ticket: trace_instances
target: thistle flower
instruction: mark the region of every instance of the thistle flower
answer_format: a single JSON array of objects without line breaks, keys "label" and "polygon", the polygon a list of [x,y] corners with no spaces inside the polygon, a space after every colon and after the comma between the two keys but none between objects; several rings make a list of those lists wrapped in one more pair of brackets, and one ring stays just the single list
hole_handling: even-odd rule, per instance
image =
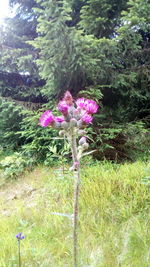
[{"label": "thistle flower", "polygon": [[78,98],[76,102],[77,108],[84,109],[86,108],[86,102],[85,104],[86,99],[84,98],[79,98],[79,100]]},{"label": "thistle flower", "polygon": [[61,122],[60,123],[65,121],[64,117],[62,116],[57,116],[59,117],[55,117],[55,121],[57,122]]},{"label": "thistle flower", "polygon": [[97,112],[99,106],[98,105],[94,100],[87,99],[83,98],[79,98],[79,100],[78,98],[76,102],[77,108],[78,108],[85,110],[87,110],[85,111],[89,114],[92,114]]},{"label": "thistle flower", "polygon": [[98,108],[99,107],[97,103],[93,100],[86,99],[85,104],[85,108],[88,114],[92,114],[97,112]]},{"label": "thistle flower", "polygon": [[[91,115],[97,112],[98,106],[96,102],[92,100],[88,99],[82,98],[77,99],[74,106],[73,98],[70,92],[68,91],[64,94],[64,98],[58,103],[58,109],[62,114],[63,116],[54,117],[54,116],[50,110],[46,111],[40,118],[40,124],[45,127],[51,124],[54,129],[61,129],[58,135],[67,137],[69,142],[70,142],[71,148],[72,153],[73,165],[69,170],[76,171],[75,184],[74,196],[75,196],[74,200],[73,223],[73,229],[74,251],[74,266],[77,266],[77,240],[78,242],[77,234],[78,212],[79,191],[80,179],[80,160],[82,156],[86,155],[86,153],[83,153],[89,146],[84,135],[86,135],[86,131],[80,130],[86,128],[86,126],[92,122],[93,118]],[[23,237],[21,232],[16,236],[18,240],[19,254],[19,267],[21,266],[20,249],[20,244],[21,244],[20,240],[25,238]],[[79,141],[79,145],[77,145],[77,139],[79,135],[83,136]]]},{"label": "thistle flower", "polygon": [[69,106],[67,105],[65,101],[61,101],[57,104],[59,105],[57,106],[59,111],[65,116],[68,114],[68,110]]},{"label": "thistle flower", "polygon": [[93,119],[92,116],[86,113],[82,116],[81,120],[83,124],[90,124],[91,123]]},{"label": "thistle flower", "polygon": [[22,235],[22,232],[21,232],[17,234],[16,237],[18,240],[19,241],[26,238],[25,237],[25,236]]},{"label": "thistle flower", "polygon": [[67,90],[64,96],[63,101],[65,101],[67,105],[71,106],[72,104],[73,106],[73,98],[70,92],[68,91]]},{"label": "thistle flower", "polygon": [[55,120],[55,118],[53,114],[52,115],[52,111],[48,110],[44,112],[40,118],[40,125],[44,127],[46,127],[50,125],[52,125]]}]

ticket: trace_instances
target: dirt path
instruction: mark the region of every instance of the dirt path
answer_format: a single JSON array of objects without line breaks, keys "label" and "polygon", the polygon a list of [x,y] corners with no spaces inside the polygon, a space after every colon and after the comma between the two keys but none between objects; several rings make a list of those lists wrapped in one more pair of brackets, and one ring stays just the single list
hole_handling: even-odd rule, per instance
[{"label": "dirt path", "polygon": [[0,210],[1,214],[8,216],[10,216],[14,211],[15,213],[17,206],[22,205],[28,207],[36,206],[36,197],[44,190],[42,187],[42,178],[44,174],[45,176],[45,170],[41,168],[36,168],[34,171],[26,175],[16,179],[7,182],[0,187]]}]

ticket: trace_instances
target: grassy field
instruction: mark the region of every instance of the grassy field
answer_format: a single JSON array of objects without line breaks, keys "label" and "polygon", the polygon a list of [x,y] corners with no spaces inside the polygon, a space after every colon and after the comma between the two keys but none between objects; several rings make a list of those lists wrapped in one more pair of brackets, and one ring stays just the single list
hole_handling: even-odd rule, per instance
[{"label": "grassy field", "polygon": [[[141,180],[150,173],[150,163],[138,162],[133,163],[126,163],[122,165],[113,164],[106,162],[98,163],[94,166],[85,166],[82,171],[82,178],[80,202],[79,243],[79,267],[150,267],[150,215],[149,210],[150,206],[150,195],[149,188],[141,183]],[[72,267],[72,223],[69,218],[52,214],[56,212],[72,214],[73,177],[71,173],[64,174],[58,169],[50,169],[43,167],[38,167],[33,172],[1,186],[0,195],[0,267],[13,267],[18,266],[17,243],[15,236],[18,232],[22,232],[27,237],[22,242],[22,267]]]}]

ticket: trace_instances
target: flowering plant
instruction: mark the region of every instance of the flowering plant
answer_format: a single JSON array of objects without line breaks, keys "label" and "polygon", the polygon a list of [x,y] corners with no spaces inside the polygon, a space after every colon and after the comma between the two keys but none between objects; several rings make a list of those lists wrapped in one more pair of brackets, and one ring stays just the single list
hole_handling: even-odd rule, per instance
[{"label": "flowering plant", "polygon": [[21,240],[25,239],[25,235],[24,237],[21,232],[17,234],[16,237],[18,241],[18,259],[19,263],[18,261],[18,266],[21,267],[21,248],[20,244]]},{"label": "flowering plant", "polygon": [[86,137],[82,138],[82,143],[79,139],[79,146],[77,150],[77,145],[76,143],[77,137],[85,135],[85,131],[84,130],[88,125],[92,123],[93,118],[92,115],[97,112],[98,108],[98,106],[96,102],[92,100],[83,98],[79,98],[74,102],[73,98],[69,91],[68,90],[65,94],[63,99],[59,102],[57,107],[58,109],[62,114],[62,116],[57,116],[59,117],[54,116],[51,110],[48,110],[44,112],[40,118],[40,125],[44,127],[48,127],[49,126],[54,128],[60,130],[59,134],[61,135],[59,136],[67,136],[68,140],[71,144],[72,151],[73,163],[75,162],[79,162],[79,161],[81,157],[81,152],[88,148]]},{"label": "flowering plant", "polygon": [[[90,99],[80,98],[74,101],[71,94],[68,90],[64,96],[64,97],[58,104],[57,109],[63,114],[58,117],[54,116],[51,110],[45,111],[40,118],[40,125],[44,127],[48,127],[49,126],[59,130],[59,136],[66,136],[71,146],[72,153],[73,165],[71,168],[72,171],[76,171],[77,175],[75,181],[74,201],[73,224],[73,229],[74,251],[74,267],[77,266],[77,233],[78,211],[79,188],[80,182],[80,160],[83,155],[84,150],[88,149],[87,139],[85,135],[85,129],[88,125],[92,123],[93,118],[92,115],[97,112],[98,106],[96,102]],[[77,138],[80,137],[80,138],[77,145]]]}]

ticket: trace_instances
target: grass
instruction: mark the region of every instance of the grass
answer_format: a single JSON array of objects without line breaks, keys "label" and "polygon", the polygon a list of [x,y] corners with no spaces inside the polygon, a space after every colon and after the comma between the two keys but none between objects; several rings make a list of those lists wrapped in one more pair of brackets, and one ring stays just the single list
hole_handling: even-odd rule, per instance
[{"label": "grass", "polygon": [[[150,199],[149,188],[141,183],[141,179],[146,176],[150,169],[150,163],[138,162],[133,163],[126,163],[122,165],[112,164],[108,162],[96,163],[95,166],[85,166],[82,171],[82,178],[80,202],[79,243],[79,267],[150,267],[150,216],[149,209]],[[12,181],[1,188],[0,201],[0,261],[0,267],[13,267],[18,266],[17,261],[17,241],[15,236],[19,231],[26,235],[26,239],[22,241],[22,255],[23,267],[72,267],[72,223],[69,218],[52,214],[54,212],[72,214],[73,177],[70,173],[62,174],[60,170],[54,169],[47,169],[43,167],[38,167],[31,173],[17,180]]]}]

